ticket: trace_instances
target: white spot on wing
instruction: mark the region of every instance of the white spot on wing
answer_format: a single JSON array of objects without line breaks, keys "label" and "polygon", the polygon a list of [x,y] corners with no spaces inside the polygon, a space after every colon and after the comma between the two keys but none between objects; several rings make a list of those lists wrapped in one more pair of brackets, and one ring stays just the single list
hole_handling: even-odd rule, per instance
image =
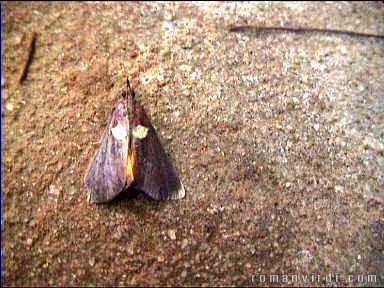
[{"label": "white spot on wing", "polygon": [[122,140],[127,137],[127,132],[125,127],[119,124],[118,125],[112,128],[111,130],[114,137],[118,140]]},{"label": "white spot on wing", "polygon": [[137,125],[133,130],[132,133],[133,137],[140,139],[144,139],[147,136],[148,132],[149,129],[146,127],[141,125]]}]

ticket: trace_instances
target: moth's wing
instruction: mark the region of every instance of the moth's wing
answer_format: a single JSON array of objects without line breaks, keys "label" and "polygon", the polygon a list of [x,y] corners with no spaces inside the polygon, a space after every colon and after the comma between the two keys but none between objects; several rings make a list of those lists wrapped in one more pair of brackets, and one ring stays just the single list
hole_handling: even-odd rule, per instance
[{"label": "moth's wing", "polygon": [[[151,124],[149,119],[140,103],[137,99],[133,99],[133,104],[132,137],[132,152],[134,161],[134,176],[135,180],[133,186],[134,188],[142,191],[149,196],[157,200],[174,199],[182,199],[185,195],[185,191],[176,171],[164,150],[154,128]],[[146,134],[135,138],[135,130],[139,125],[143,126],[148,129]]]},{"label": "moth's wing", "polygon": [[130,185],[134,177],[127,172],[127,162],[129,139],[129,122],[127,113],[127,103],[126,99],[121,99],[114,108],[110,122],[104,133],[100,146],[94,157],[91,161],[85,176],[85,183],[89,190],[90,202],[97,203],[106,202],[110,201],[123,191],[125,187]]}]

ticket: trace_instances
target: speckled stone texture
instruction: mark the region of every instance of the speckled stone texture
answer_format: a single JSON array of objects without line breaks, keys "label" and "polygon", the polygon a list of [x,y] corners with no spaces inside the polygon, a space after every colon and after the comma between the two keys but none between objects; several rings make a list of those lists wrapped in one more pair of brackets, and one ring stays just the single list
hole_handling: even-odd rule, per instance
[{"label": "speckled stone texture", "polygon": [[[254,25],[340,29],[377,34],[384,33],[384,5],[379,2],[300,3],[296,2],[224,3],[217,2],[171,3],[163,2],[125,3],[5,3],[4,159],[4,221],[5,284],[10,286],[139,285],[260,285],[260,275],[288,275],[321,275],[319,282],[298,282],[302,286],[384,285],[384,168],[384,41],[333,35],[280,33],[264,35],[227,32],[230,25]],[[142,93],[142,102],[185,187],[186,198],[179,201],[153,201],[141,194],[106,205],[89,204],[83,179],[89,160],[97,148],[113,107],[121,96],[127,76]],[[32,31],[37,32],[36,49],[24,83],[19,86],[18,79],[25,60],[27,40]],[[336,273],[340,280],[354,274],[353,282],[335,282]],[[368,275],[376,275],[376,283],[368,283]],[[325,277],[330,273],[334,276],[330,284]],[[278,285],[291,285],[280,278]]]}]

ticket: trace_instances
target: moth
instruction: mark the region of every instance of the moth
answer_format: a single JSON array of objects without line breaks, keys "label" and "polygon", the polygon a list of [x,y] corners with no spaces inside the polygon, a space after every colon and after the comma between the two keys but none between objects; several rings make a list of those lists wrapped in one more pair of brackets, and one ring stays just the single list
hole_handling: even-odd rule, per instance
[{"label": "moth", "polygon": [[84,178],[85,183],[89,191],[89,202],[94,203],[102,203],[111,201],[122,192],[132,189],[139,190],[156,200],[179,199],[185,197],[185,190],[173,165],[167,156],[154,128],[138,98],[127,79],[127,87],[118,103],[114,107],[110,121],[104,132],[100,145],[89,165]]}]

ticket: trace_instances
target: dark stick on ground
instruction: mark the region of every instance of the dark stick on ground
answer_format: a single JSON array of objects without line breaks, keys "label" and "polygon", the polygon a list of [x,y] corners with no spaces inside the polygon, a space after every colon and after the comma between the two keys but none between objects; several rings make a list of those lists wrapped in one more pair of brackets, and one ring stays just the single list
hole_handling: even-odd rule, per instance
[{"label": "dark stick on ground", "polygon": [[27,75],[28,69],[32,60],[32,58],[35,50],[36,34],[37,36],[36,32],[32,32],[30,35],[28,43],[27,52],[28,50],[28,55],[19,78],[19,82],[20,84],[25,80]]},{"label": "dark stick on ground", "polygon": [[312,28],[301,28],[279,27],[269,27],[247,26],[238,26],[229,28],[229,32],[244,32],[244,33],[248,32],[253,33],[259,35],[259,34],[276,33],[288,33],[286,32],[303,34],[306,33],[318,33],[336,35],[343,35],[353,37],[360,37],[369,38],[384,39],[384,35],[369,34],[343,30],[326,29]]}]

